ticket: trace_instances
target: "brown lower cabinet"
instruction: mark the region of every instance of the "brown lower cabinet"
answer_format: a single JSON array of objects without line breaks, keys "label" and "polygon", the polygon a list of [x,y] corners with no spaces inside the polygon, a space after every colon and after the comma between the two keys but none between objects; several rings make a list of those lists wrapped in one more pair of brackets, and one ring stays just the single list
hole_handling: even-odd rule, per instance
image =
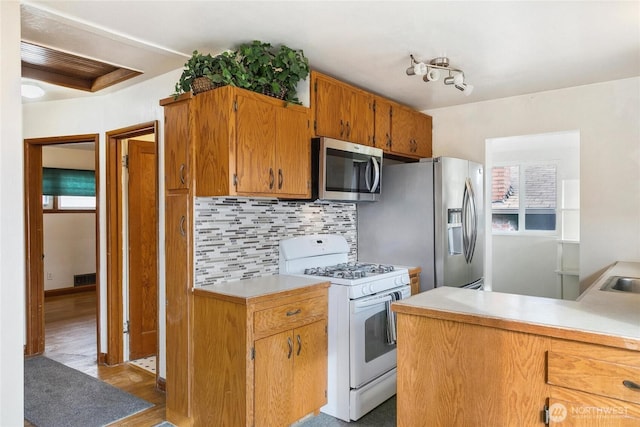
[{"label": "brown lower cabinet", "polygon": [[397,426],[410,427],[421,425],[491,427],[528,426],[625,427],[640,426],[640,392],[629,383],[640,384],[640,351],[623,349],[518,331],[513,325],[503,328],[398,312],[397,316],[398,328],[398,357]]},{"label": "brown lower cabinet", "polygon": [[249,298],[237,298],[196,288],[194,294],[193,357],[193,426],[243,426],[268,427],[287,426],[309,414],[317,414],[326,401],[327,379],[327,338],[328,282],[295,290]]}]

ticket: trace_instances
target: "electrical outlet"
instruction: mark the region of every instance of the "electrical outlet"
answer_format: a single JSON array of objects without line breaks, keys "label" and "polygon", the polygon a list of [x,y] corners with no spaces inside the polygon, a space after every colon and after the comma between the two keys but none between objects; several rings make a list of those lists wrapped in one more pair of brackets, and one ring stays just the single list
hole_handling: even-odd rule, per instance
[{"label": "electrical outlet", "polygon": [[53,280],[53,273],[49,272],[47,274],[47,280]]}]

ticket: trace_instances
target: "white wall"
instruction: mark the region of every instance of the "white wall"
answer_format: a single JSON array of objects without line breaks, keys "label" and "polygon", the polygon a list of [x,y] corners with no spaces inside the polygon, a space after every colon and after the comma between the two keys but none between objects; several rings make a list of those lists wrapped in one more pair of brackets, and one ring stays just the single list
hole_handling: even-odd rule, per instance
[{"label": "white wall", "polygon": [[24,244],[23,175],[23,154],[20,79],[20,6],[18,1],[0,1],[0,94],[0,271],[0,426],[24,426],[23,364],[24,322],[19,321],[25,317],[25,303],[24,290],[25,277],[24,260],[25,248]]},{"label": "white wall", "polygon": [[74,275],[79,274],[96,273],[95,213],[44,213],[43,218],[44,255],[45,253],[44,265],[45,277],[44,286],[45,290],[74,287]]},{"label": "white wall", "polygon": [[[101,288],[100,315],[101,332],[100,343],[103,352],[107,351],[106,332],[106,194],[105,188],[106,170],[105,132],[155,120],[159,123],[159,141],[162,141],[164,114],[158,100],[170,96],[182,70],[180,69],[174,71],[112,94],[99,97],[37,103],[23,104],[23,126],[25,138],[94,133],[99,133],[99,181],[100,185],[99,204],[100,248],[100,284]],[[165,299],[164,272],[164,209],[160,209],[159,220],[159,299],[162,303]],[[159,345],[160,375],[165,377],[165,304],[159,303]],[[159,143],[159,205],[164,207],[164,155],[163,144]]]},{"label": "white wall", "polygon": [[[580,131],[581,215],[580,277],[582,289],[590,283],[609,265],[618,260],[640,260],[640,119],[640,77],[596,84],[426,111],[433,116],[434,155],[465,157],[483,163],[485,158],[485,141],[490,138],[575,130]],[[493,260],[486,259],[488,269]]]}]

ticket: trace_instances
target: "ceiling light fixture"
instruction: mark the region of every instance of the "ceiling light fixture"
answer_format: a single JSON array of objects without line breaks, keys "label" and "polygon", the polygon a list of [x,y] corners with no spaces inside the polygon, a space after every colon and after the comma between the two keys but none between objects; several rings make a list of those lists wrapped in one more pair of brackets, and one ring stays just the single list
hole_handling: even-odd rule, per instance
[{"label": "ceiling light fixture", "polygon": [[44,96],[45,92],[40,86],[33,84],[21,84],[21,95],[26,98],[33,99],[39,98]]},{"label": "ceiling light fixture", "polygon": [[421,61],[417,61],[411,53],[410,58],[411,62],[406,71],[406,75],[421,75],[424,82],[437,81],[440,77],[441,71],[447,72],[447,76],[443,80],[444,85],[453,85],[467,96],[473,91],[473,85],[466,83],[464,73],[462,70],[450,67],[448,57],[437,57],[426,63]]}]

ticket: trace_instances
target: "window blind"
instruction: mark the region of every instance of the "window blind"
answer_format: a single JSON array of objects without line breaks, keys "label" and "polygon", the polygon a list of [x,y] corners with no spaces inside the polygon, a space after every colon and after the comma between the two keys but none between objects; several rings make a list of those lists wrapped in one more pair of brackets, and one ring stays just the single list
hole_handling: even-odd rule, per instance
[{"label": "window blind", "polygon": [[58,196],[95,196],[95,171],[91,170],[62,169],[58,168],[43,168],[43,195]]}]

